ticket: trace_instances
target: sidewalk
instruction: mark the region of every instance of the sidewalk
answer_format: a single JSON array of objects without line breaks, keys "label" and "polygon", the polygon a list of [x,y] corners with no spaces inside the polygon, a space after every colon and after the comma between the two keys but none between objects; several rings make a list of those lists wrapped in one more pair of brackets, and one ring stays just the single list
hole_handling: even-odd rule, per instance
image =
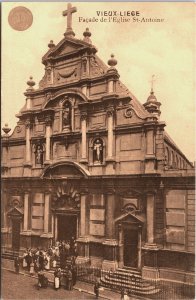
[{"label": "sidewalk", "polygon": [[[73,288],[74,289],[91,295],[95,295],[94,292],[94,286],[95,285],[84,282],[78,280],[76,284]],[[102,299],[107,299],[111,300],[120,299],[120,293],[114,292],[107,288],[101,287],[100,289],[99,298]],[[14,262],[6,259],[6,261],[3,261],[2,259],[2,269],[8,270],[12,272],[16,272],[14,270]],[[27,271],[23,270],[21,270],[20,273],[21,275],[28,276],[37,280],[37,275],[35,275],[31,276]],[[49,280],[49,282],[53,284],[53,274],[52,272],[44,271]],[[148,298],[139,296],[133,296],[129,298],[131,299],[129,300],[136,300],[140,299],[144,300],[148,300]]]},{"label": "sidewalk", "polygon": [[[94,286],[91,284],[79,281],[77,281],[76,285],[72,288],[81,292],[87,293],[91,295],[95,295],[94,292]],[[120,294],[117,293],[110,290],[106,288],[101,288],[100,291],[99,298],[102,299],[120,299]],[[26,276],[33,278],[37,280],[37,275],[34,275],[32,276],[27,272],[23,270],[19,272],[21,275]],[[11,267],[7,267],[3,266],[2,268],[11,272],[15,272],[13,268]],[[49,278],[49,282],[53,284],[53,280],[50,278]],[[45,271],[44,273],[46,274],[47,272]],[[51,276],[47,276],[49,277]]]},{"label": "sidewalk", "polygon": [[[74,287],[74,289],[85,292],[92,295],[95,295],[93,289],[94,291],[94,286],[91,284],[79,281],[78,281]],[[102,287],[99,294],[100,298],[107,299],[120,299],[120,294],[119,294],[108,289]]]}]

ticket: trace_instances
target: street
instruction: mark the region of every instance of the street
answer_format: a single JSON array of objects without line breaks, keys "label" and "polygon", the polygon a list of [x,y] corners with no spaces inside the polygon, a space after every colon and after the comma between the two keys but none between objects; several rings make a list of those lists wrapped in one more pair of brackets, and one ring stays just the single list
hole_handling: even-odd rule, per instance
[{"label": "street", "polygon": [[57,291],[55,291],[52,284],[49,284],[48,289],[41,288],[39,291],[37,288],[37,281],[35,278],[31,278],[20,274],[16,274],[12,272],[2,269],[1,275],[2,275],[1,295],[1,299],[5,300],[12,299],[18,300],[25,299],[31,300],[32,299],[51,299],[55,300],[62,299],[95,299],[95,295],[90,295],[86,293],[80,292],[76,290],[68,291],[62,288]]}]

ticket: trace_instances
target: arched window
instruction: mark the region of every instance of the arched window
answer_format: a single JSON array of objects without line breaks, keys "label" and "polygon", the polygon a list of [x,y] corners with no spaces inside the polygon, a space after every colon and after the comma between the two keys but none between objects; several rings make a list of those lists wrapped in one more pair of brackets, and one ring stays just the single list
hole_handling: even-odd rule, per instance
[{"label": "arched window", "polygon": [[170,161],[170,155],[169,150],[166,146],[165,154],[166,164],[169,165]]},{"label": "arched window", "polygon": [[103,142],[101,138],[98,138],[94,140],[93,145],[93,163],[96,164],[102,164],[103,162]]},{"label": "arched window", "polygon": [[176,167],[179,168],[179,160],[177,154],[176,157]]},{"label": "arched window", "polygon": [[62,126],[63,130],[70,129],[71,129],[71,103],[69,101],[65,101],[63,105],[62,121]]},{"label": "arched window", "polygon": [[173,166],[174,160],[174,154],[172,150],[171,153],[171,158],[170,165]]},{"label": "arched window", "polygon": [[182,169],[182,160],[180,156],[179,161],[179,168]]}]

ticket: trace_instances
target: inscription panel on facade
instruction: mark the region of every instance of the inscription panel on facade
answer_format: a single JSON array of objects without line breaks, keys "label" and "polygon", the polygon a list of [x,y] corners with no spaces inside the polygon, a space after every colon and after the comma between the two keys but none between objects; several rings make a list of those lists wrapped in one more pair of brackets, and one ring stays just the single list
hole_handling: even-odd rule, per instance
[{"label": "inscription panel on facade", "polygon": [[104,93],[106,92],[106,87],[107,87],[105,83],[104,84],[96,85],[90,87],[90,96]]},{"label": "inscription panel on facade", "polygon": [[13,159],[23,159],[24,157],[24,146],[12,146],[10,150],[10,158]]},{"label": "inscription panel on facade", "polygon": [[125,151],[141,149],[141,134],[126,134],[123,136],[121,136],[120,141],[120,151]]},{"label": "inscription panel on facade", "polygon": [[103,221],[105,220],[105,209],[90,209],[90,220],[94,220]]},{"label": "inscription panel on facade", "polygon": [[90,234],[96,236],[104,236],[105,234],[105,225],[103,224],[95,224],[91,222],[90,225]]},{"label": "inscription panel on facade", "polygon": [[179,230],[167,229],[166,232],[166,239],[167,243],[180,244],[184,244],[185,242],[185,234],[184,230]]}]

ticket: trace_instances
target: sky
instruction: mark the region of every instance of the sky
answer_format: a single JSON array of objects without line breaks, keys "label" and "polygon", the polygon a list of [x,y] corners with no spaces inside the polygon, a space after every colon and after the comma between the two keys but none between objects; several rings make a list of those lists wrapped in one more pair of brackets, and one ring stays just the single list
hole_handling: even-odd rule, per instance
[{"label": "sky", "polygon": [[[77,12],[73,14],[73,29],[78,39],[83,39],[83,33],[86,27],[90,29],[92,42],[98,49],[98,55],[106,64],[112,52],[119,63],[116,67],[120,75],[120,79],[143,105],[149,95],[151,86],[151,77],[155,74],[154,91],[157,99],[161,104],[161,120],[166,122],[166,130],[178,146],[191,162],[195,160],[195,103],[194,99],[195,87],[195,75],[194,39],[195,33],[194,15],[195,3],[164,2],[166,3],[127,2],[116,3],[108,2],[97,2],[93,3],[85,2],[74,3],[72,5],[77,7]],[[26,82],[32,74],[37,86],[44,73],[44,66],[41,62],[42,56],[47,52],[49,40],[53,40],[56,45],[61,40],[66,29],[66,18],[62,16],[62,12],[67,8],[67,2],[50,2],[37,3],[14,2],[10,3],[2,3],[2,127],[6,122],[13,131],[18,119],[15,116],[25,104],[25,98],[24,93],[27,87]],[[25,31],[17,31],[11,28],[8,22],[8,16],[11,9],[18,6],[24,6],[31,10],[33,17],[33,25]],[[164,19],[164,22],[133,22],[132,17],[128,17],[131,21],[118,23],[111,21],[101,22],[101,18],[97,16],[97,11],[115,11],[121,14],[128,11],[139,11],[139,19]],[[79,18],[94,18],[98,18],[98,22],[79,22]]]}]

